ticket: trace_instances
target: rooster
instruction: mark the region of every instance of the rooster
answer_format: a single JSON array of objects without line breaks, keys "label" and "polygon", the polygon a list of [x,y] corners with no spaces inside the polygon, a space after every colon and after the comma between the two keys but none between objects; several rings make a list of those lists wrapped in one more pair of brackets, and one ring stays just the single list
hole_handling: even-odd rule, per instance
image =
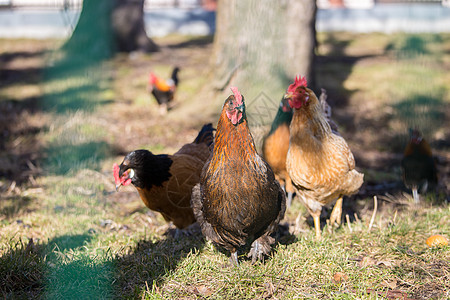
[{"label": "rooster", "polygon": [[264,137],[262,149],[264,159],[269,163],[273,170],[276,178],[282,187],[284,187],[287,194],[287,207],[289,208],[291,205],[294,189],[290,178],[286,168],[286,159],[289,147],[289,127],[293,113],[291,108],[288,103],[288,100],[283,98],[280,103],[279,108],[271,126],[269,133]]},{"label": "rooster", "polygon": [[430,146],[422,136],[419,130],[415,129],[415,130],[410,129],[410,140],[405,149],[403,158],[401,164],[405,186],[411,189],[415,203],[418,204],[419,202],[418,188],[422,186],[422,191],[426,192],[428,185],[436,185],[438,180],[437,175],[437,170]]},{"label": "rooster", "polygon": [[340,225],[341,217],[343,196],[356,193],[363,182],[363,175],[355,170],[355,161],[352,153],[344,139],[340,136],[333,133],[322,108],[321,104],[312,90],[307,87],[306,78],[296,77],[294,83],[290,85],[285,96],[289,101],[290,106],[295,110],[290,127],[290,144],[287,159],[287,170],[299,196],[314,219],[316,240],[321,238],[320,217],[322,207],[337,200],[330,217],[330,226],[336,222]]},{"label": "rooster", "polygon": [[237,88],[231,88],[233,93],[225,102],[218,122],[214,145],[213,154],[205,165],[201,175],[200,183],[193,188],[191,203],[194,214],[201,227],[203,234],[215,244],[224,248],[231,253],[230,262],[238,267],[237,251],[247,244],[252,244],[248,256],[252,258],[252,262],[263,259],[264,255],[269,254],[274,240],[270,235],[284,216],[286,203],[285,194],[276,180],[272,169],[257,153],[253,138],[248,127],[244,99]]},{"label": "rooster", "polygon": [[162,79],[156,75],[152,71],[149,76],[148,88],[157,101],[160,106],[162,113],[166,113],[169,108],[169,103],[173,100],[176,89],[178,85],[178,76],[179,68],[175,67],[172,72],[171,78],[167,80]]},{"label": "rooster", "polygon": [[136,150],[127,154],[120,165],[114,164],[114,174],[117,191],[122,186],[133,184],[136,188],[142,200],[147,207],[154,211],[160,212],[166,221],[172,221],[177,228],[183,229],[196,221],[190,206],[190,202],[192,187],[200,181],[200,175],[204,165],[211,153],[211,145],[213,142],[213,133],[214,129],[211,124],[205,124],[192,144],[185,144],[179,151],[172,155],[163,154],[155,155],[147,150]]}]

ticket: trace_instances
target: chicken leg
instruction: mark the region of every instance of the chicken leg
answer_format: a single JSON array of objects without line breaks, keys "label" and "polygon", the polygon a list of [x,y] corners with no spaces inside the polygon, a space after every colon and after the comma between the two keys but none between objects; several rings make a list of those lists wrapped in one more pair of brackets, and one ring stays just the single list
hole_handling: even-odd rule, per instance
[{"label": "chicken leg", "polygon": [[342,208],[343,200],[343,196],[340,196],[336,202],[331,213],[330,220],[330,226],[333,226],[335,222],[336,222],[339,227],[341,223]]},{"label": "chicken leg", "polygon": [[417,185],[413,185],[412,188],[412,193],[414,201],[415,204],[419,204],[420,202],[419,198],[418,189]]},{"label": "chicken leg", "polygon": [[320,220],[321,210],[317,210],[319,211],[312,212],[311,214],[313,218],[315,230],[315,234],[316,240],[320,240],[321,238],[321,233]]},{"label": "chicken leg", "polygon": [[238,260],[237,251],[235,251],[231,253],[230,260],[231,264],[236,267],[239,267],[239,263]]},{"label": "chicken leg", "polygon": [[288,174],[286,173],[287,176],[285,182],[285,187],[287,194],[287,208],[290,208],[291,205],[294,192],[294,188],[291,180]]}]

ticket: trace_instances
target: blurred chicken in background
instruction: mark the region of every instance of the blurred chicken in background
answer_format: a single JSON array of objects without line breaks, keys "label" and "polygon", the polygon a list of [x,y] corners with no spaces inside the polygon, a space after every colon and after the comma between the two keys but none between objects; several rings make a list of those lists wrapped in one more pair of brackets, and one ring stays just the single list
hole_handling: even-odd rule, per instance
[{"label": "blurred chicken in background", "polygon": [[151,72],[149,76],[148,89],[155,98],[160,106],[160,110],[161,114],[165,114],[170,108],[170,104],[173,100],[179,81],[178,77],[179,67],[174,67],[170,78],[166,80],[162,79],[152,72]]},{"label": "blurred chicken in background", "polygon": [[437,169],[432,154],[431,148],[426,140],[422,136],[418,129],[409,129],[410,139],[404,151],[403,159],[402,159],[401,164],[403,175],[403,180],[406,187],[411,189],[415,203],[419,204],[419,188],[422,193],[426,193],[429,186],[436,186],[438,181],[437,174]]}]

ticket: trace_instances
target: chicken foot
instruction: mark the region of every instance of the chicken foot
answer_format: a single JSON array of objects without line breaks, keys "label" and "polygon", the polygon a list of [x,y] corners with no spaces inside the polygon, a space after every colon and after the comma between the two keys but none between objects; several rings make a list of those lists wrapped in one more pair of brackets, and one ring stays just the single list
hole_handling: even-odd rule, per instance
[{"label": "chicken foot", "polygon": [[251,257],[252,259],[252,264],[256,262],[256,260],[261,260],[261,262],[264,258],[264,255],[266,255],[270,254],[271,249],[271,245],[275,242],[275,239],[267,235],[263,235],[257,239],[252,243],[250,251],[247,257]]},{"label": "chicken foot", "polygon": [[340,196],[336,202],[332,210],[330,217],[330,226],[333,226],[335,222],[339,227],[341,223],[342,208],[343,200],[343,196]]}]

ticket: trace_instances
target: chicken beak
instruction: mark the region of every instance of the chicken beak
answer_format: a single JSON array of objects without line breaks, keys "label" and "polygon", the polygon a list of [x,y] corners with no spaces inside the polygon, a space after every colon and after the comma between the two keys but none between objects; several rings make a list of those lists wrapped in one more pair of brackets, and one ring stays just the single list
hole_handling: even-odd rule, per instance
[{"label": "chicken beak", "polygon": [[122,185],[121,181],[120,183],[116,184],[116,191],[117,193]]},{"label": "chicken beak", "polygon": [[292,93],[289,93],[285,94],[283,98],[286,100],[288,100],[292,99],[293,95]]},{"label": "chicken beak", "polygon": [[245,108],[244,104],[240,104],[242,105],[236,107],[237,110],[242,113],[244,112],[244,108]]}]

